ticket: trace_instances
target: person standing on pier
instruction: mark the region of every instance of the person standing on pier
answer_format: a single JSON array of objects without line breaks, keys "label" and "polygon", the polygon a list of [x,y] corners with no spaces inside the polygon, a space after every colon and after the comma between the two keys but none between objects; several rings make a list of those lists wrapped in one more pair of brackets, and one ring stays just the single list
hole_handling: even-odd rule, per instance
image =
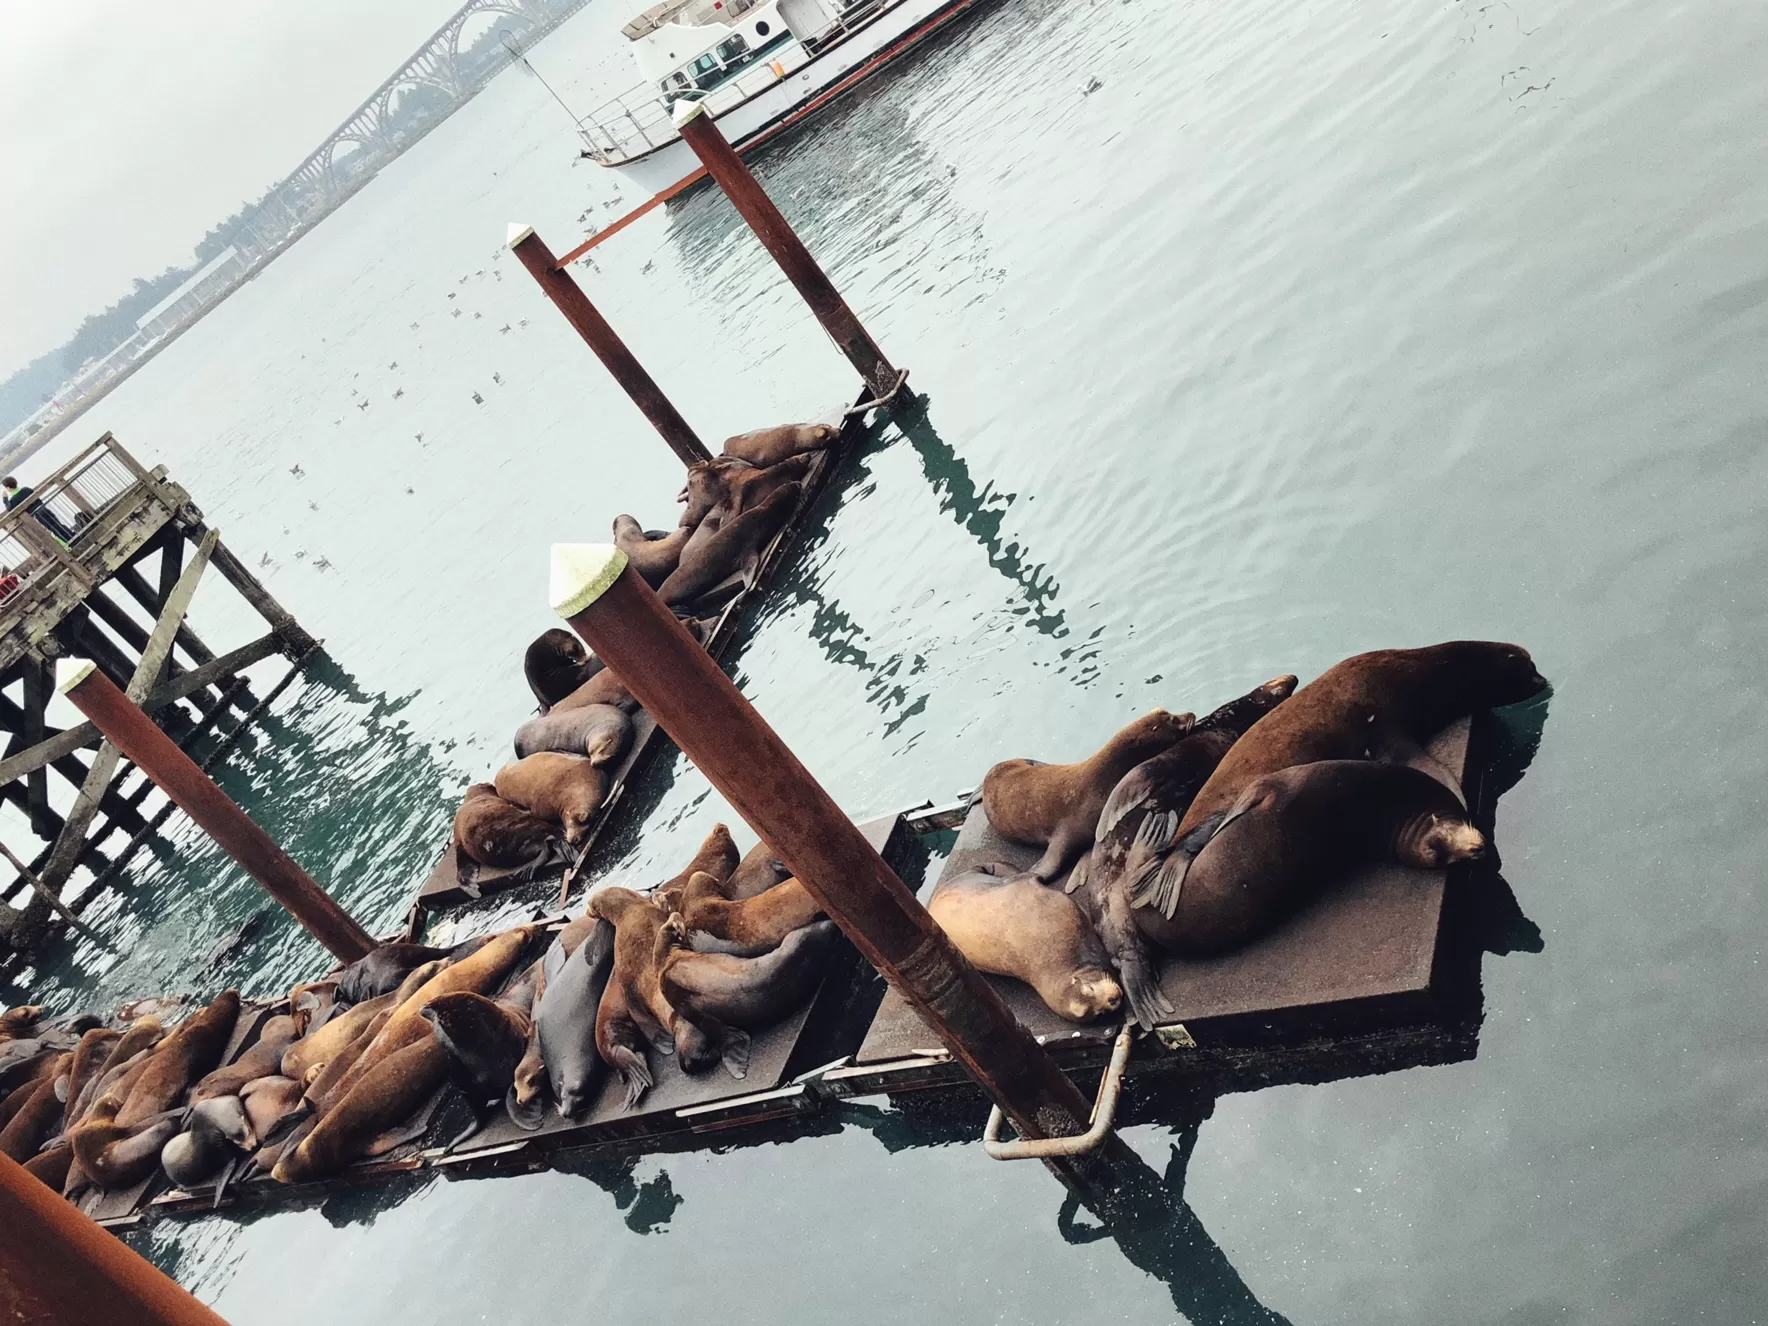
[{"label": "person standing on pier", "polygon": [[[73,534],[46,505],[38,501],[29,512],[46,530],[65,544],[72,542]],[[21,486],[15,476],[8,475],[0,483],[5,509],[10,511],[29,501],[35,490],[30,486]]]}]

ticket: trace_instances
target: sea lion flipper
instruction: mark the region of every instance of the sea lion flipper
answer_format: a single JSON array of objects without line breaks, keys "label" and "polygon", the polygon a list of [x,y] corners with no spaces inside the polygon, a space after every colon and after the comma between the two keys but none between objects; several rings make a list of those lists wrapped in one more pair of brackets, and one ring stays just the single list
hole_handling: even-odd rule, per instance
[{"label": "sea lion flipper", "polygon": [[1147,773],[1145,764],[1136,766],[1117,783],[1101,811],[1094,835],[1096,841],[1103,841],[1112,828],[1125,816],[1144,803],[1154,790],[1154,779]]},{"label": "sea lion flipper", "polygon": [[732,1078],[741,1080],[746,1077],[750,1063],[751,1039],[747,1032],[725,1023],[721,1028],[721,1051],[723,1065]]},{"label": "sea lion flipper", "polygon": [[629,1046],[618,1044],[612,1047],[611,1065],[625,1084],[625,1109],[631,1110],[653,1084],[653,1077],[643,1056]]},{"label": "sea lion flipper", "polygon": [[1082,856],[1071,872],[1063,888],[1063,893],[1072,895],[1082,891],[1088,882],[1090,873],[1091,853]]}]

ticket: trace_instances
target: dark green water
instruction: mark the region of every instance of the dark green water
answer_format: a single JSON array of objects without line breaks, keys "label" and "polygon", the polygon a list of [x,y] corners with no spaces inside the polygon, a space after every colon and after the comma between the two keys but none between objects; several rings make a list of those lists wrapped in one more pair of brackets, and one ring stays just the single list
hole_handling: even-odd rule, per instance
[{"label": "dark green water", "polygon": [[[1763,1030],[1764,581],[1768,568],[1768,11],[1737,3],[1177,4],[1034,0],[998,6],[768,159],[766,182],[927,402],[926,426],[884,431],[741,655],[741,681],[807,763],[856,815],[950,794],[1007,754],[1069,759],[1155,703],[1202,710],[1282,670],[1308,676],[1354,650],[1472,635],[1524,642],[1556,686],[1542,750],[1497,819],[1506,875],[1543,948],[1487,960],[1480,1054],[1453,1066],[1223,1098],[1193,1137],[1146,1126],[1127,1135],[1157,1171],[1193,1141],[1159,1279],[1059,1217],[1061,1191],[1040,1169],[992,1164],[973,1143],[901,1148],[892,1120],[855,1106],[826,1134],[786,1144],[410,1190],[254,1220],[161,1224],[143,1246],[235,1323],[724,1320],[898,1322],[1193,1322],[1744,1323],[1768,1316],[1768,1033]],[[353,679],[302,688],[226,781],[368,920],[391,923],[432,858],[459,788],[494,767],[526,706],[519,651],[544,626],[546,545],[601,537],[617,510],[664,520],[677,467],[499,247],[507,220],[531,221],[557,250],[620,209],[616,184],[578,166],[543,89],[506,77],[108,402],[93,422],[173,470]],[[852,394],[851,376],[719,198],[698,195],[600,249],[585,284],[690,419],[710,437],[822,409]],[[198,979],[208,949],[264,905],[199,843],[186,841],[98,916],[128,947],[104,976],[104,997],[231,980],[267,991],[321,962],[280,920]],[[582,107],[626,78],[612,14],[589,13],[540,49],[539,66]],[[722,808],[687,767],[614,869],[669,874]]]}]

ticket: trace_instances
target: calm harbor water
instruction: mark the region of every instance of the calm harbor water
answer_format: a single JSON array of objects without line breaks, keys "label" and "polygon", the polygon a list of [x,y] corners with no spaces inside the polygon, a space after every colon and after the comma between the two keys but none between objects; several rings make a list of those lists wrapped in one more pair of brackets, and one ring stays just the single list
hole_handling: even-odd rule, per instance
[{"label": "calm harbor water", "polygon": [[[925,424],[883,430],[741,654],[743,686],[844,805],[862,815],[953,792],[1005,755],[1072,758],[1148,707],[1205,708],[1283,670],[1309,676],[1351,651],[1470,635],[1524,642],[1555,685],[1543,747],[1497,819],[1505,875],[1543,944],[1487,963],[1479,1056],[1459,1065],[1222,1098],[1193,1138],[1147,1126],[1128,1137],[1157,1170],[1192,1142],[1163,1282],[1058,1218],[1061,1190],[1037,1167],[993,1165],[974,1144],[900,1149],[879,1112],[856,1108],[817,1138],[345,1199],[252,1220],[161,1223],[141,1245],[234,1323],[459,1323],[585,1315],[613,1321],[1146,1322],[1744,1323],[1768,1317],[1768,1081],[1762,962],[1768,538],[1768,11],[1740,3],[1152,4],[1121,0],[1016,0],[995,6],[765,160],[767,184],[928,404]],[[573,154],[564,119],[536,82],[507,75],[103,405],[89,423],[172,470],[336,660],[278,708],[278,724],[231,764],[225,781],[367,920],[389,926],[432,861],[460,788],[496,767],[527,706],[519,653],[544,626],[546,546],[603,537],[615,512],[667,521],[680,469],[500,246],[507,221],[532,222],[557,251],[638,200]],[[579,278],[706,437],[823,411],[853,393],[851,374],[720,198],[697,194],[611,241]],[[278,916],[230,946],[263,898],[188,835],[93,915],[126,952],[37,977],[67,1002],[235,983],[263,993],[324,964]],[[642,879],[670,873],[723,809],[690,767],[678,768],[650,824],[609,863]],[[579,109],[627,81],[616,13],[594,10],[546,42],[534,61]]]}]

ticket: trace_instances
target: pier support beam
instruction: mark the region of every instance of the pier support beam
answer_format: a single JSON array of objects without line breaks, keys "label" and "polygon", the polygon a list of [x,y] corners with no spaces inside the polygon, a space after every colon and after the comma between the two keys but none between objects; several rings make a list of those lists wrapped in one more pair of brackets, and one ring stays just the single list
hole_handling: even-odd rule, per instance
[{"label": "pier support beam", "polygon": [[687,466],[712,458],[708,450],[569,273],[559,269],[556,258],[530,227],[511,225],[507,244],[556,306],[660,434],[668,446]]},{"label": "pier support beam", "polygon": [[778,209],[706,111],[703,103],[682,101],[677,103],[674,116],[679,132],[809,306],[828,334],[864,379],[878,401],[894,394],[900,377]]},{"label": "pier support beam", "polygon": [[355,961],[376,947],[374,940],[354,920],[101,671],[88,664],[76,670],[60,688],[81,712],[312,934],[343,962]]},{"label": "pier support beam", "polygon": [[555,545],[553,552],[551,603],[753,829],[764,839],[873,966],[905,996],[931,1030],[1013,1122],[1024,1138],[1071,1136],[1086,1131],[1090,1105],[830,797],[712,659],[614,547],[602,545]]}]

